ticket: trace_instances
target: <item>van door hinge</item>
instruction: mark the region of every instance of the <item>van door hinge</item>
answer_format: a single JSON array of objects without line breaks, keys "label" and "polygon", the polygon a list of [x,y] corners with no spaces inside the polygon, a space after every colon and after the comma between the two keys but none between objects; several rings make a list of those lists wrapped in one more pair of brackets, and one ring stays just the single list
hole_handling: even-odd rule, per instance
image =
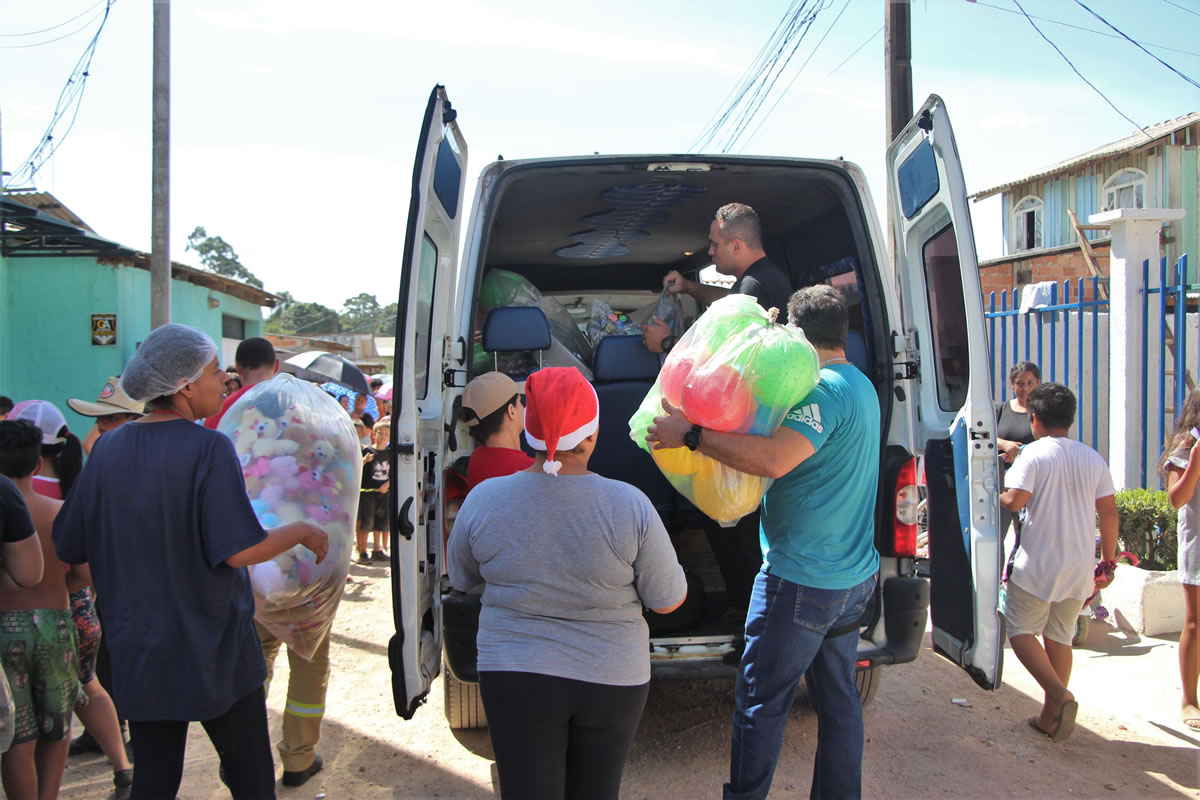
[{"label": "van door hinge", "polygon": [[[443,388],[464,388],[466,385],[466,379],[467,371],[464,369],[456,369],[452,367],[446,367],[443,373]],[[463,383],[457,383],[460,375]]]},{"label": "van door hinge", "polygon": [[894,362],[892,366],[894,373],[893,379],[898,380],[918,380],[920,376],[919,364],[915,361],[905,361],[901,362]]},{"label": "van door hinge", "polygon": [[457,340],[453,340],[449,337],[445,337],[443,347],[443,361],[455,361],[460,365],[464,364],[466,349],[465,341],[461,336]]}]

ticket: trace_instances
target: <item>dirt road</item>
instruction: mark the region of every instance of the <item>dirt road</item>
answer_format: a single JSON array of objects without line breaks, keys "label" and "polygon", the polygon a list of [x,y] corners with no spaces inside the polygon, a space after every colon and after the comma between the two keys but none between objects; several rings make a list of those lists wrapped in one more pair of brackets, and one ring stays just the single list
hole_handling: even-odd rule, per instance
[{"label": "dirt road", "polygon": [[[1140,638],[1097,624],[1085,646],[1076,649],[1072,688],[1081,702],[1079,725],[1071,741],[1055,745],[1034,733],[1024,721],[1041,705],[1036,685],[1012,655],[1006,651],[1004,686],[994,694],[979,690],[963,672],[927,649],[915,663],[886,669],[879,695],[867,711],[863,796],[875,798],[1155,798],[1200,797],[1200,735],[1178,723],[1177,638]],[[393,709],[385,649],[392,628],[387,568],[356,565],[336,622],[332,650],[333,672],[321,747],[326,769],[300,789],[279,789],[279,797],[378,800],[385,798],[488,798],[497,796],[487,731],[450,732],[444,720],[440,682],[412,721],[399,720]],[[622,795],[626,800],[718,797],[727,769],[732,685],[711,681],[654,683],[627,768]],[[807,798],[816,734],[815,715],[801,702],[792,713],[771,797]],[[192,800],[229,797],[218,781],[216,756],[198,724],[191,731],[181,798]],[[71,758],[61,794],[66,798],[108,797],[112,777],[102,756]],[[286,689],[287,663],[282,657],[268,699],[273,737],[277,740]]]}]

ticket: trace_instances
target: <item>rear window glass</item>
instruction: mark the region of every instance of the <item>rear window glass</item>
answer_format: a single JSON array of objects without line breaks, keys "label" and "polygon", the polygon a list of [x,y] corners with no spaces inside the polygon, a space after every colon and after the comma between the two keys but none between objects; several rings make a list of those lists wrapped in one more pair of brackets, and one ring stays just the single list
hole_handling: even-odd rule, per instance
[{"label": "rear window glass", "polygon": [[456,156],[452,143],[452,137],[448,131],[439,144],[435,168],[433,186],[435,194],[450,218],[454,218],[457,213],[461,183],[461,168]]},{"label": "rear window glass", "polygon": [[936,161],[931,143],[926,138],[918,147],[900,166],[898,172],[898,183],[902,211],[907,219],[911,219],[939,192],[940,182]]},{"label": "rear window glass", "polygon": [[969,377],[969,355],[965,305],[955,231],[949,224],[923,245],[922,259],[928,296],[935,365],[938,406],[945,411],[957,411],[965,404]]}]

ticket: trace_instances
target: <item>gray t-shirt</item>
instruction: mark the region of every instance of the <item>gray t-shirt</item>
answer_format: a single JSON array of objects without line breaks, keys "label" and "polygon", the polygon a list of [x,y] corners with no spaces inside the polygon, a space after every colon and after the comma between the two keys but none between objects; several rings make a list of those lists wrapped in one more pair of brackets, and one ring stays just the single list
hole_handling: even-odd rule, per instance
[{"label": "gray t-shirt", "polygon": [[632,485],[593,474],[553,476],[525,471],[481,482],[467,497],[457,515],[449,543],[447,563],[451,584],[462,592],[485,582],[477,643],[479,670],[529,672],[610,685],[639,685],[649,680],[649,636],[641,607],[664,608],[683,599],[687,584],[664,526],[646,496]]}]

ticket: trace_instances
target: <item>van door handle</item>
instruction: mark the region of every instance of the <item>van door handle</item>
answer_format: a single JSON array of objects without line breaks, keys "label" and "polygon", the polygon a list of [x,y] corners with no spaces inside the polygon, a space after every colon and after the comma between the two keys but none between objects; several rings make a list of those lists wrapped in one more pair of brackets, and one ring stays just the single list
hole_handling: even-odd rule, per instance
[{"label": "van door handle", "polygon": [[402,507],[399,509],[397,517],[397,532],[407,540],[411,540],[415,529],[410,519],[411,511],[414,499],[411,495],[405,501]]}]

